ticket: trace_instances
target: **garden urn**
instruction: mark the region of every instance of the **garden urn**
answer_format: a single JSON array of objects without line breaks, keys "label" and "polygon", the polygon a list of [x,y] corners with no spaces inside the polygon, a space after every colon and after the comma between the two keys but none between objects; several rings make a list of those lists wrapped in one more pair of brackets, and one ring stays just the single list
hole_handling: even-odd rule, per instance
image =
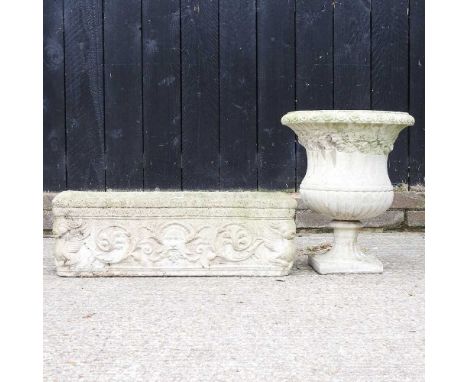
[{"label": "garden urn", "polygon": [[362,251],[357,244],[357,235],[362,226],[361,220],[375,217],[381,214],[391,206],[393,199],[393,188],[388,175],[387,166],[388,154],[392,151],[394,142],[403,129],[414,124],[414,118],[406,112],[325,110],[319,111],[297,111],[288,113],[282,117],[281,123],[291,128],[298,137],[299,143],[305,147],[307,154],[307,172],[300,186],[301,197],[307,207],[332,219],[331,226],[334,230],[334,244],[328,252],[309,255],[309,263],[319,274],[338,273],[382,273],[383,264],[373,255]]}]

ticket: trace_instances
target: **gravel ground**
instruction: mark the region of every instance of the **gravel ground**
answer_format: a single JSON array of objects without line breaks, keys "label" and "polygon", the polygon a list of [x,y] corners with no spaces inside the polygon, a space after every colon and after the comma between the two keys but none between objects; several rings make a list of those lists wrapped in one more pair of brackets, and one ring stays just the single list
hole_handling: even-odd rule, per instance
[{"label": "gravel ground", "polygon": [[320,276],[307,266],[304,252],[307,247],[332,240],[329,234],[315,234],[296,238],[299,254],[293,273],[288,277],[258,278],[239,277],[189,278],[61,278],[55,275],[52,258],[53,238],[44,238],[44,380],[49,381],[266,381],[270,382],[283,381],[373,381],[424,381],[424,233],[365,233],[360,236],[361,247],[378,255],[384,265],[384,275],[334,275]]}]

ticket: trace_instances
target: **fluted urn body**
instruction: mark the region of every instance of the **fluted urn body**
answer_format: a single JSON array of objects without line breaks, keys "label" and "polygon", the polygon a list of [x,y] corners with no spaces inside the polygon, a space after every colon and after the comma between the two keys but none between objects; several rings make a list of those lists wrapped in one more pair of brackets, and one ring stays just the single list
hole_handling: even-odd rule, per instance
[{"label": "fluted urn body", "polygon": [[361,226],[359,220],[378,216],[391,206],[393,199],[393,188],[388,176],[387,165],[388,156],[399,133],[406,127],[414,124],[414,119],[406,112],[323,110],[321,111],[299,111],[291,112],[282,117],[281,122],[292,129],[298,137],[299,143],[304,146],[307,152],[307,172],[300,186],[301,197],[309,208],[334,219],[332,226],[335,230],[335,245],[328,253],[309,257],[309,263],[320,273],[357,272],[382,272],[382,265],[376,257],[362,254],[357,245],[357,233]]}]

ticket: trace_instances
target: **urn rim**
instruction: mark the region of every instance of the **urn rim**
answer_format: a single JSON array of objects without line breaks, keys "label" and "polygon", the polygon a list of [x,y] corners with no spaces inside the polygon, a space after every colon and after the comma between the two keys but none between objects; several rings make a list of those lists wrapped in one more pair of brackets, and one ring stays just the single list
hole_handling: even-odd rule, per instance
[{"label": "urn rim", "polygon": [[353,124],[376,125],[389,125],[412,126],[415,122],[414,118],[407,112],[393,111],[369,110],[302,110],[289,112],[282,117],[281,123],[287,126],[299,124],[306,124],[310,123],[317,124]]}]

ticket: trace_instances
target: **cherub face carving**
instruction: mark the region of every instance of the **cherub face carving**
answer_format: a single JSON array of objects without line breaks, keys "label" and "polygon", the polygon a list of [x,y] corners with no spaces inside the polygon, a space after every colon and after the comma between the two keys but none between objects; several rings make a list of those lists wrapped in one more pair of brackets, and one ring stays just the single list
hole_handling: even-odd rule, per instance
[{"label": "cherub face carving", "polygon": [[186,245],[189,234],[189,230],[181,225],[177,224],[171,224],[163,229],[161,237],[161,241],[167,253],[171,258],[176,256],[183,255],[188,252]]}]

